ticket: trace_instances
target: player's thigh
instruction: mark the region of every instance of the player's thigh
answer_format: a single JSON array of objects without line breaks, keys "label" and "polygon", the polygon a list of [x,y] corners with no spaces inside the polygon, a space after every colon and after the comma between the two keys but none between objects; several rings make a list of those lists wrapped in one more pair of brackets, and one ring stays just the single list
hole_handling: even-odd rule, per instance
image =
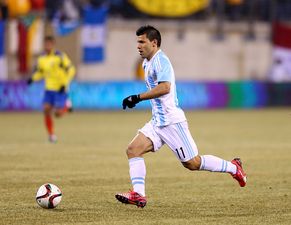
[{"label": "player's thigh", "polygon": [[53,105],[54,103],[54,96],[52,91],[50,91],[46,90],[44,94],[43,101],[43,109],[44,113],[48,115],[49,114],[52,112]]},{"label": "player's thigh", "polygon": [[53,110],[53,106],[52,105],[48,103],[44,103],[43,106],[43,112],[47,115],[51,114]]},{"label": "player's thigh", "polygon": [[188,128],[188,126],[187,122],[183,122],[181,123],[173,124],[159,129],[159,134],[162,138],[163,140],[170,148],[176,156],[181,162],[186,162],[192,159],[196,156],[198,155],[198,150],[196,145]]},{"label": "player's thigh", "polygon": [[156,127],[153,125],[151,121],[147,123],[142,127],[142,128],[138,130],[138,132],[144,135],[147,139],[151,141],[151,147],[150,151],[156,152],[157,151],[164,145],[164,143],[163,141],[156,131]]},{"label": "player's thigh", "polygon": [[153,150],[153,144],[151,140],[142,133],[139,132],[128,145],[127,152],[128,156],[137,157],[142,155],[148,152]]},{"label": "player's thigh", "polygon": [[54,98],[54,107],[58,110],[60,110],[64,108],[66,103],[67,98],[67,94],[65,93],[60,93],[56,92]]},{"label": "player's thigh", "polygon": [[52,107],[54,105],[54,101],[55,97],[54,98],[54,93],[55,92],[51,91],[46,90],[44,94],[43,101],[44,110],[45,110]]}]

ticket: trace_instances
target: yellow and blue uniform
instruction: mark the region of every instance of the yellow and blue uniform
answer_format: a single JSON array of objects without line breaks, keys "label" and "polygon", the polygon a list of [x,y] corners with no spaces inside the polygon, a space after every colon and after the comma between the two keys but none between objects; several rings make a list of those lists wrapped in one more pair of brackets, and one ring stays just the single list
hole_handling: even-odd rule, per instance
[{"label": "yellow and blue uniform", "polygon": [[61,108],[64,106],[67,96],[66,91],[71,81],[75,74],[75,68],[66,54],[60,51],[52,50],[49,54],[46,53],[38,57],[36,68],[32,76],[32,81],[38,81],[44,79],[45,81],[45,90],[44,103],[47,103],[56,107]]}]

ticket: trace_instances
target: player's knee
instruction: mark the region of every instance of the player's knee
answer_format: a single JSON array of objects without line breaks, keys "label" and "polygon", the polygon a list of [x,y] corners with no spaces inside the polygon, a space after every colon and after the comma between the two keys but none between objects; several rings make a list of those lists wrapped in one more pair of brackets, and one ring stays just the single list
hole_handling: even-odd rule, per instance
[{"label": "player's knee", "polygon": [[62,116],[62,112],[58,111],[55,112],[55,117],[59,118],[60,117]]},{"label": "player's knee", "polygon": [[188,161],[184,162],[182,162],[183,166],[188,169],[192,171],[195,170],[199,170],[201,162],[200,156],[195,156],[194,158]]},{"label": "player's knee", "polygon": [[57,109],[55,112],[55,117],[57,117],[58,118],[63,116],[64,114],[64,110],[62,109]]},{"label": "player's knee", "polygon": [[126,150],[126,153],[128,157],[129,158],[140,157],[141,155],[139,151],[136,150],[138,149],[134,146],[130,144],[130,146],[129,144]]},{"label": "player's knee", "polygon": [[192,171],[194,170],[198,170],[199,168],[195,166],[191,163],[187,162],[184,162],[182,163],[184,167]]},{"label": "player's knee", "polygon": [[46,115],[50,115],[51,113],[51,108],[47,106],[45,106],[43,110],[44,114]]}]

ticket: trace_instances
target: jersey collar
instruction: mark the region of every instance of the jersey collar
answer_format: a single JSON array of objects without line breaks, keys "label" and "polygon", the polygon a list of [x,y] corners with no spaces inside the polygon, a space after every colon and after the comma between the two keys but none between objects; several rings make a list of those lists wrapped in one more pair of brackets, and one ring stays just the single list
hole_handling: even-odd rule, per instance
[{"label": "jersey collar", "polygon": [[145,59],[148,61],[146,62],[152,62],[154,58],[155,58],[158,53],[162,51],[160,48],[153,56],[150,60]]},{"label": "jersey collar", "polygon": [[52,49],[49,53],[45,52],[46,55],[54,55],[56,51],[55,49]]}]

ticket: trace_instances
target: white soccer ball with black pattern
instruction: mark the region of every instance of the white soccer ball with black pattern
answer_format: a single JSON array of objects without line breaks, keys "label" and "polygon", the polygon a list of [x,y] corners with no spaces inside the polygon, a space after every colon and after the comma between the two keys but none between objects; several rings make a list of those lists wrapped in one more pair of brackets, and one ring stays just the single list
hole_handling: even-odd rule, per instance
[{"label": "white soccer ball with black pattern", "polygon": [[48,183],[47,184],[43,184],[38,190],[36,196],[36,200],[39,206],[40,206],[47,209],[51,209],[56,207],[61,201],[62,197],[62,192],[56,185]]}]

